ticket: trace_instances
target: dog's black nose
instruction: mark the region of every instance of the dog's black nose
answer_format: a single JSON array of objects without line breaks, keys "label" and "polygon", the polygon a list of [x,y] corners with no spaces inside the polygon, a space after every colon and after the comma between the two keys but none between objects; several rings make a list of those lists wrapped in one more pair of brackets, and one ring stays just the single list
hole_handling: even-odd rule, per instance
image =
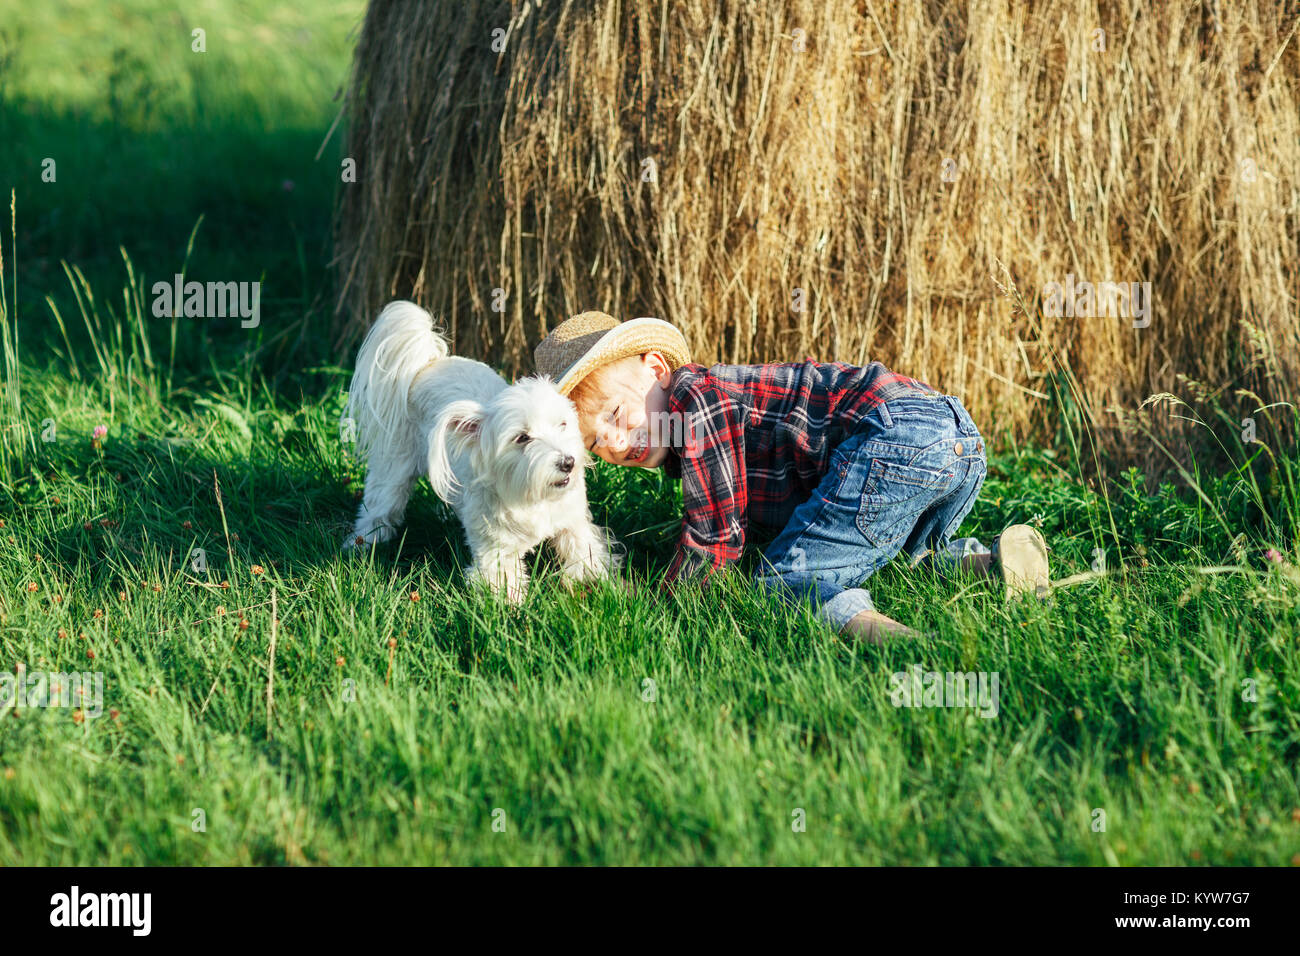
[{"label": "dog's black nose", "polygon": [[575,460],[572,455],[564,455],[559,461],[558,466],[561,471],[565,473],[571,472],[574,466]]}]

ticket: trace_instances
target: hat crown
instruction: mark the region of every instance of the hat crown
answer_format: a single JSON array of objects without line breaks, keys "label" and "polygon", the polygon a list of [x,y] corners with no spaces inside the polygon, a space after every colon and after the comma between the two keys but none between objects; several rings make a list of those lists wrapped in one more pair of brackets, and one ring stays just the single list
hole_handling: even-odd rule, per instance
[{"label": "hat crown", "polygon": [[598,368],[624,357],[654,350],[661,351],[673,370],[689,361],[689,350],[680,330],[657,318],[640,318],[622,323],[604,312],[588,311],[574,316],[557,325],[534,349],[536,372],[555,381],[560,392],[566,395],[586,376]]},{"label": "hat crown", "polygon": [[558,380],[563,372],[590,350],[607,333],[620,324],[614,317],[599,311],[587,311],[574,316],[557,325],[536,348],[534,355],[537,372]]},{"label": "hat crown", "polygon": [[554,329],[551,333],[560,341],[569,341],[594,331],[606,332],[620,324],[618,320],[606,313],[592,310],[584,312],[567,319]]}]

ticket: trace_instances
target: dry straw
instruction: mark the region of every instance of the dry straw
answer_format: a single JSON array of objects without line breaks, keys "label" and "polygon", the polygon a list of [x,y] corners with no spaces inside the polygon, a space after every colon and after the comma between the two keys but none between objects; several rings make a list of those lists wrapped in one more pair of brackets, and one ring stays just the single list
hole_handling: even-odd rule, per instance
[{"label": "dry straw", "polygon": [[[1056,423],[1058,388],[1071,384],[1073,413],[1104,449],[1142,453],[1114,409],[1134,409],[1152,392],[1186,390],[1179,373],[1205,384],[1232,408],[1242,387],[1270,400],[1293,398],[1300,373],[1300,15],[1294,4],[949,0],[715,3],[711,0],[515,3],[374,0],[365,19],[348,96],[350,144],[359,182],[343,186],[337,226],[338,346],[352,345],[385,299],[412,296],[445,321],[456,349],[516,372],[528,371],[533,346],[564,317],[593,308],[624,318],[655,315],[681,327],[698,361],[879,360],[962,397],[991,435],[1043,433]],[[1081,280],[1151,283],[1150,326],[1117,317],[1044,316],[1044,286]]]}]

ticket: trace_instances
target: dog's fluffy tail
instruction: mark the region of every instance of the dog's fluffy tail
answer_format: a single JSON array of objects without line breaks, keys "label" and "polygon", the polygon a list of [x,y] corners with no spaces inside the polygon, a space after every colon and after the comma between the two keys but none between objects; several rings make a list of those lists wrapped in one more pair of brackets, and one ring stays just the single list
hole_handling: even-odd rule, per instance
[{"label": "dog's fluffy tail", "polygon": [[409,393],[416,376],[429,365],[448,356],[450,350],[446,339],[435,329],[433,320],[428,312],[410,301],[394,301],[383,309],[362,343],[350,388],[345,416],[353,421],[357,440],[357,454],[364,460],[368,460],[371,450],[382,442],[386,447],[415,448],[418,442],[417,425],[409,411]]}]

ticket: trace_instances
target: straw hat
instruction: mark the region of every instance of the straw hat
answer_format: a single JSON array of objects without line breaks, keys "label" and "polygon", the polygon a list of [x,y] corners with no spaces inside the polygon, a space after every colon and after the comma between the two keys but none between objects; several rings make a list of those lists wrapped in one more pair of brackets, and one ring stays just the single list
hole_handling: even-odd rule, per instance
[{"label": "straw hat", "polygon": [[537,346],[534,354],[537,373],[554,379],[561,394],[568,395],[579,382],[598,368],[623,358],[653,350],[661,352],[673,370],[690,361],[687,343],[679,330],[668,322],[655,318],[638,318],[621,322],[600,311],[588,311],[567,319],[551,331]]}]

